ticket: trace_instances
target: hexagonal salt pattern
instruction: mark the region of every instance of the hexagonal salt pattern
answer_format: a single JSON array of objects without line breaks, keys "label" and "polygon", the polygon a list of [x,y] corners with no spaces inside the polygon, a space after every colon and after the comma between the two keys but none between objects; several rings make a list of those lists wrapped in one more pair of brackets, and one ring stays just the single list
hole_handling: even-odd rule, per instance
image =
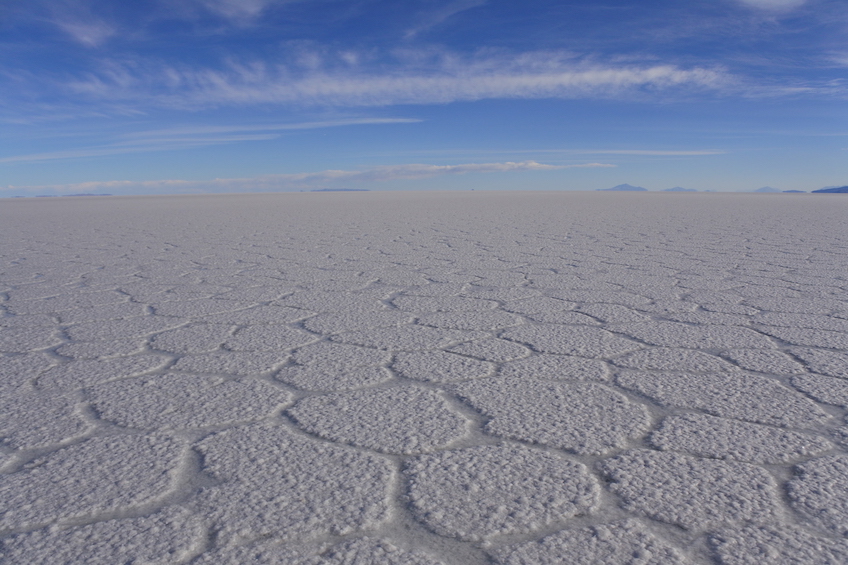
[{"label": "hexagonal salt pattern", "polygon": [[326,543],[318,544],[300,544],[260,543],[228,548],[207,553],[195,563],[207,565],[242,565],[246,563],[255,563],[265,565],[287,565],[295,563],[301,565],[446,565],[441,561],[420,551],[406,551],[386,540],[364,537],[330,546]]},{"label": "hexagonal salt pattern", "polygon": [[794,507],[803,514],[809,517],[812,522],[841,536],[848,536],[848,455],[834,455],[812,460],[796,466],[796,476],[787,485],[788,494]]},{"label": "hexagonal salt pattern", "polygon": [[769,378],[745,374],[691,374],[673,373],[657,374],[630,372],[621,372],[616,382],[622,387],[644,395],[665,407],[677,407],[702,410],[711,414],[766,424],[797,427],[821,423],[828,419],[828,414],[809,399]]},{"label": "hexagonal salt pattern", "polygon": [[654,536],[635,519],[627,522],[595,526],[579,529],[561,531],[541,539],[505,547],[495,552],[496,562],[503,565],[551,565],[563,563],[575,565],[685,565],[690,562],[672,545]]},{"label": "hexagonal salt pattern", "polygon": [[56,563],[83,563],[95,565],[114,565],[118,563],[144,563],[154,565],[165,565],[184,562],[201,551],[205,543],[206,532],[201,517],[193,514],[184,508],[170,507],[148,516],[108,520],[87,525],[44,529],[12,537],[4,541],[0,547],[0,555],[7,563],[26,563],[34,565],[52,565]]},{"label": "hexagonal salt pattern", "polygon": [[607,331],[593,327],[534,324],[504,331],[500,336],[506,339],[525,344],[542,353],[547,353],[571,355],[594,358],[605,358],[635,350],[640,347],[638,343],[619,337]]},{"label": "hexagonal salt pattern", "polygon": [[848,562],[848,303],[846,296],[847,200],[816,195],[640,195],[585,193],[376,193],[20,200],[0,210],[0,563],[353,565],[750,564],[836,565]]},{"label": "hexagonal salt pattern", "polygon": [[747,464],[692,457],[673,453],[660,453],[644,450],[637,450],[603,461],[600,469],[611,479],[611,490],[620,496],[626,508],[649,517],[690,529],[701,530],[726,524],[743,524],[749,521],[766,522],[774,519],[777,509],[778,492],[774,478],[765,469]]},{"label": "hexagonal salt pattern", "polygon": [[793,431],[701,414],[681,414],[667,417],[651,436],[650,441],[657,449],[683,452],[704,457],[764,464],[784,464],[800,459],[821,454],[832,449],[834,445],[826,439]]},{"label": "hexagonal salt pattern", "polygon": [[513,377],[505,379],[491,379],[476,381],[455,387],[455,392],[490,419],[483,430],[494,435],[557,447],[574,453],[600,455],[625,445],[629,439],[642,435],[647,428],[649,420],[647,411],[643,406],[629,402],[622,394],[596,383],[574,383],[552,382]]},{"label": "hexagonal salt pattern", "polygon": [[711,536],[710,540],[719,562],[723,565],[760,565],[764,563],[814,563],[824,565],[838,565],[848,562],[848,540],[834,539],[816,535],[798,526],[774,525],[725,529]]},{"label": "hexagonal salt pattern", "polygon": [[123,380],[102,384],[90,389],[92,406],[102,420],[113,422],[123,427],[147,429],[189,429],[240,423],[267,418],[272,412],[289,404],[292,394],[264,381],[256,380],[239,381],[214,377],[176,374]]},{"label": "hexagonal salt pattern", "polygon": [[387,453],[410,454],[427,452],[446,447],[467,434],[468,420],[453,411],[443,398],[433,391],[416,387],[396,387],[385,390],[365,390],[316,396],[305,398],[288,411],[298,425],[307,431],[331,440]]},{"label": "hexagonal salt pattern", "polygon": [[[45,393],[33,392],[18,394],[7,392],[0,400],[0,440],[3,444],[16,448],[38,448],[66,442],[82,435],[92,427],[79,412],[83,403],[77,394],[67,394],[50,391]],[[53,418],[45,418],[45,414],[52,414]]]},{"label": "hexagonal salt pattern", "polygon": [[585,466],[556,455],[518,446],[480,446],[466,449],[421,456],[410,461],[404,469],[409,479],[409,494],[414,514],[438,534],[476,541],[499,535],[532,532],[573,516],[586,513],[597,503],[599,486]]},{"label": "hexagonal salt pattern", "polygon": [[0,475],[0,527],[5,529],[28,528],[75,519],[90,519],[152,503],[165,497],[175,485],[178,472],[186,457],[187,447],[184,442],[165,436],[119,435],[93,438],[38,458],[19,472]]},{"label": "hexagonal salt pattern", "polygon": [[265,423],[219,432],[196,445],[203,458],[205,471],[221,483],[204,489],[197,495],[201,512],[210,519],[220,531],[221,539],[234,543],[273,535],[287,540],[331,534],[342,535],[376,528],[390,518],[389,491],[394,481],[394,470],[387,460],[351,449],[296,436],[281,426]]}]

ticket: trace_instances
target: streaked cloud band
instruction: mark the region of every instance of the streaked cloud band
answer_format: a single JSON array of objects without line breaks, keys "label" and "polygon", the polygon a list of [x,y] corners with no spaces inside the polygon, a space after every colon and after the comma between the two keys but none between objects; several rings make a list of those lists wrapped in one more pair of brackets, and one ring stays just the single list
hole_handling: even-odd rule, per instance
[{"label": "streaked cloud band", "polygon": [[404,118],[350,118],[342,119],[291,123],[179,127],[165,129],[141,131],[125,134],[119,139],[107,145],[59,151],[9,156],[0,158],[0,163],[21,163],[104,156],[122,154],[172,150],[249,141],[266,141],[280,137],[275,133],[249,133],[253,132],[279,132],[361,125],[380,125],[418,123],[420,119]]},{"label": "streaked cloud band", "polygon": [[339,68],[300,71],[286,67],[256,63],[249,65],[230,64],[218,69],[199,69],[162,67],[141,72],[138,66],[111,63],[102,71],[67,85],[77,94],[114,102],[149,103],[164,107],[187,108],[269,104],[300,106],[364,107],[403,104],[441,104],[488,99],[516,99],[616,97],[641,91],[652,92],[683,88],[703,90],[719,89],[731,80],[722,70],[702,68],[686,69],[673,65],[633,66],[608,66],[564,61],[562,56],[547,54],[526,54],[508,59],[495,57],[471,61],[445,60],[438,65],[417,69],[404,64],[378,73]]}]

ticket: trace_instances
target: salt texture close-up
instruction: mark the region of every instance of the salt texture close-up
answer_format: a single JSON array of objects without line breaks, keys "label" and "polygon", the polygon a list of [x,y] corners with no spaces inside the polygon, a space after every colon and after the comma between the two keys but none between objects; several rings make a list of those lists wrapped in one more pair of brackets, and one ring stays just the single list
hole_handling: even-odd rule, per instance
[{"label": "salt texture close-up", "polygon": [[79,563],[385,565],[705,564],[841,564],[848,558],[848,200],[817,195],[530,192],[465,191],[7,199],[0,212],[0,564]]}]

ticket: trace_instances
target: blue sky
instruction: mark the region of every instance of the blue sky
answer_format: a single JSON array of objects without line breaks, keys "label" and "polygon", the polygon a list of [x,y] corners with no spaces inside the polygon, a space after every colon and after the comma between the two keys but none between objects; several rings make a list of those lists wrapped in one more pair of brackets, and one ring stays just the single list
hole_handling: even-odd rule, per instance
[{"label": "blue sky", "polygon": [[843,0],[599,0],[591,2],[525,0],[179,0],[4,0],[0,6],[0,196],[85,193],[140,194],[365,188],[375,190],[592,190],[627,183],[658,190],[679,186],[701,190],[746,191],[767,185],[784,190],[810,190],[848,183],[848,3]]}]

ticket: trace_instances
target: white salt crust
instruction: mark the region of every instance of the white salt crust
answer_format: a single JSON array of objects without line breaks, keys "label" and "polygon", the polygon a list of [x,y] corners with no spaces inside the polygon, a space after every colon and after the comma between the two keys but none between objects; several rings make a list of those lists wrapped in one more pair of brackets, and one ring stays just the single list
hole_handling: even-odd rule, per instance
[{"label": "white salt crust", "polygon": [[431,390],[409,386],[375,391],[365,390],[309,397],[302,400],[287,412],[302,429],[327,439],[387,453],[408,454],[423,453],[445,448],[468,433],[468,420],[451,409],[445,400]]},{"label": "white salt crust", "polygon": [[254,380],[237,381],[216,377],[174,374],[121,380],[96,386],[90,389],[93,408],[101,419],[129,428],[152,429],[191,429],[261,420],[290,403],[292,394],[264,381]]},{"label": "white salt crust", "polygon": [[761,522],[772,520],[776,515],[778,496],[776,482],[766,470],[749,464],[704,459],[673,453],[660,453],[644,450],[635,450],[604,461],[599,467],[611,481],[610,488],[621,498],[625,508],[660,521],[690,529],[703,530],[725,525],[740,525],[750,521]]},{"label": "white salt crust", "polygon": [[[5,445],[15,448],[39,448],[62,443],[85,434],[92,427],[81,417],[80,408],[84,405],[78,394],[50,392],[44,393],[33,392],[23,393],[13,393],[9,391],[0,396],[0,441]],[[53,417],[45,418],[45,414],[52,414]]]},{"label": "white salt crust", "polygon": [[818,195],[785,195],[525,193],[358,193],[10,200],[0,207],[0,563],[85,563],[388,565],[591,564],[840,564],[848,561],[848,463],[848,301],[845,297],[848,200]]},{"label": "white salt crust", "polygon": [[578,357],[559,355],[534,355],[534,356],[505,363],[500,368],[499,375],[505,377],[534,378],[552,380],[567,380],[607,382],[610,378],[610,372],[608,366],[602,361]]},{"label": "white salt crust", "polygon": [[409,496],[414,514],[425,524],[437,533],[472,541],[483,540],[497,535],[529,532],[589,511],[598,501],[599,487],[584,465],[548,453],[519,446],[480,446],[466,449],[419,456],[409,461],[405,468],[409,483]]},{"label": "white salt crust", "polygon": [[839,565],[848,562],[848,541],[823,537],[814,534],[799,527],[783,525],[767,525],[725,529],[711,536],[710,540],[720,564],[725,565],[760,565],[764,563],[804,564],[813,563],[824,565]]},{"label": "white salt crust", "polygon": [[428,351],[426,352],[401,352],[396,355],[391,366],[400,375],[407,378],[416,380],[443,383],[485,377],[494,373],[496,367],[493,363],[445,351]]},{"label": "white salt crust", "polygon": [[306,539],[329,534],[343,535],[374,529],[390,518],[391,512],[388,497],[394,478],[394,471],[387,460],[333,444],[316,442],[295,435],[279,425],[256,424],[220,432],[205,439],[196,446],[204,460],[204,470],[218,480],[221,484],[203,489],[197,496],[198,511],[212,522],[224,542],[235,543],[271,536],[287,540]]},{"label": "white salt crust", "polygon": [[75,360],[52,367],[41,373],[35,382],[39,388],[47,390],[73,390],[119,379],[141,375],[159,370],[165,367],[169,361],[167,357],[156,355],[136,355],[129,357],[123,357],[111,359]]},{"label": "white salt crust", "polygon": [[151,503],[164,497],[174,485],[177,471],[188,450],[185,443],[165,436],[146,436],[122,435],[93,438],[42,457],[19,472],[0,476],[0,528],[27,528],[55,523],[77,518],[90,518]]},{"label": "white salt crust", "polygon": [[651,534],[636,520],[630,520],[625,522],[557,532],[542,539],[506,547],[494,553],[496,562],[503,565],[554,565],[564,563],[572,565],[685,565],[689,563],[675,547]]},{"label": "white salt crust", "polygon": [[258,565],[372,565],[444,565],[444,563],[420,551],[404,551],[386,540],[366,538],[360,538],[329,546],[327,544],[300,544],[260,543],[208,552],[195,563],[207,565],[242,565],[248,563]]},{"label": "white salt crust", "polygon": [[819,402],[826,404],[848,407],[848,380],[815,374],[806,374],[793,377],[790,381],[793,387],[806,394],[811,398]]},{"label": "white salt crust", "polygon": [[811,522],[827,529],[840,536],[848,536],[848,455],[834,455],[816,459],[797,465],[795,469],[796,475],[787,485],[787,492],[796,510],[809,517]]},{"label": "white salt crust", "polygon": [[634,369],[665,371],[705,372],[720,372],[733,371],[736,367],[720,358],[697,350],[665,348],[651,348],[624,355],[615,359],[613,363],[620,367]]},{"label": "white salt crust", "polygon": [[447,348],[448,352],[456,353],[486,361],[497,363],[501,363],[523,358],[529,356],[532,352],[527,348],[516,343],[500,339],[492,339],[490,338],[471,341],[463,343]]},{"label": "white salt crust", "polygon": [[170,565],[183,562],[202,550],[205,531],[202,518],[184,509],[175,507],[165,509],[148,516],[134,518],[114,519],[83,526],[53,527],[13,537],[4,541],[0,549],[0,555],[6,563],[25,563],[33,565],[53,565],[57,563],[84,563],[94,565],[114,565],[118,563],[143,563],[153,565]]},{"label": "white salt crust", "polygon": [[483,332],[476,332],[452,329],[445,329],[415,325],[410,325],[397,328],[379,328],[349,332],[332,336],[332,341],[342,343],[356,345],[383,350],[410,351],[416,351],[445,348],[451,345],[472,340],[476,338],[484,337]]},{"label": "white salt crust", "polygon": [[458,386],[453,389],[458,395],[489,419],[483,430],[493,435],[556,447],[579,454],[601,455],[614,449],[624,447],[629,440],[642,435],[647,429],[649,421],[648,413],[643,406],[629,402],[622,394],[596,383],[573,383],[542,381],[529,378],[514,377],[479,380]]},{"label": "white salt crust", "polygon": [[667,417],[649,439],[651,444],[661,450],[677,451],[699,456],[771,465],[784,464],[806,457],[819,455],[832,449],[834,444],[825,439],[788,430],[700,414],[682,414]]},{"label": "white salt crust", "polygon": [[310,331],[318,334],[329,335],[351,331],[358,331],[381,327],[396,327],[411,323],[414,318],[411,314],[393,310],[368,311],[353,310],[349,311],[326,313],[318,314],[303,321],[303,327]]},{"label": "white salt crust", "polygon": [[826,421],[829,417],[820,407],[799,393],[783,386],[774,380],[756,375],[727,373],[723,374],[647,373],[623,371],[615,378],[618,385],[652,399],[662,406],[698,409],[710,414],[759,423],[791,427],[802,427]]},{"label": "white salt crust", "polygon": [[524,344],[539,352],[595,358],[606,358],[639,349],[640,345],[630,340],[619,337],[607,331],[593,327],[548,325],[539,324],[522,326],[514,329],[507,330],[501,333],[502,338]]},{"label": "white salt crust", "polygon": [[806,364],[809,369],[814,372],[839,378],[848,379],[848,352],[844,351],[833,351],[821,349],[795,348],[790,348],[788,351],[797,357]]}]

